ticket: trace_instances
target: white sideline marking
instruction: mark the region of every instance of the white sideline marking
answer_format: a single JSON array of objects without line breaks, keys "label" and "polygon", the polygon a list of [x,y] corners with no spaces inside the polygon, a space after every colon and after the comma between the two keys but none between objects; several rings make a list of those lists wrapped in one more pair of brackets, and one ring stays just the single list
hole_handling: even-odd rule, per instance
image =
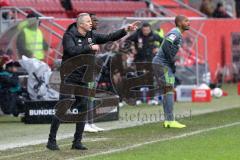
[{"label": "white sideline marking", "polygon": [[[0,151],[3,151],[8,149],[12,149],[18,147],[23,147],[31,145],[36,145],[44,143],[48,142],[47,141],[47,139],[43,139],[45,140],[40,140],[36,142],[37,141],[31,141],[27,143],[15,144],[11,144],[9,145],[5,144],[1,146],[1,143],[0,146]],[[113,129],[116,129],[127,128],[136,126],[146,124],[151,123],[153,122],[147,122],[145,123],[137,124],[125,127],[115,128]],[[58,136],[58,138],[59,140],[67,138],[72,137],[72,134],[64,134],[66,135]],[[40,152],[45,150],[37,150],[35,151],[24,152],[16,155],[22,155],[30,153],[35,153]],[[0,155],[0,160],[6,158],[11,157],[15,157],[15,155],[10,155],[8,156],[3,156],[1,157]],[[192,114],[195,115],[200,115],[208,113],[213,113],[213,111],[209,111],[211,112],[198,113]],[[229,108],[234,108],[240,106],[238,105],[232,105],[234,106],[229,106]],[[216,110],[216,112],[227,110],[229,109],[219,109],[221,110]],[[111,127],[110,129],[106,129],[106,131],[111,130],[112,130]],[[61,146],[65,146],[70,144],[66,144],[64,145],[59,145]],[[90,155],[87,156],[94,156],[94,154]],[[101,153],[105,154],[103,153],[108,154],[108,153],[103,152]],[[163,138],[162,141],[165,141]],[[171,138],[170,136],[169,140]],[[155,141],[158,142],[160,141]],[[157,120],[156,122],[158,122]],[[237,121],[236,123],[238,123]],[[153,141],[152,143],[154,143]]]},{"label": "white sideline marking", "polygon": [[144,145],[152,144],[154,143],[168,141],[183,138],[191,136],[196,135],[207,132],[223,128],[231,127],[233,126],[240,125],[240,122],[236,122],[232,123],[216,127],[209,128],[195,131],[171,137],[162,139],[160,139],[152,141],[141,143],[130,146],[125,147],[123,148],[115,149],[99,153],[97,153],[89,155],[76,157],[68,159],[69,160],[75,160],[87,158],[92,157],[103,155],[119,152],[125,151],[131,149],[132,149],[143,146]]},{"label": "white sideline marking", "polygon": [[[240,122],[235,122],[233,123],[232,123],[216,127],[209,128],[201,130],[199,130],[187,133],[182,134],[177,136],[161,139],[156,140],[142,143],[137,144],[130,146],[125,147],[123,148],[115,149],[99,153],[89,155],[85,156],[81,156],[68,159],[69,160],[74,160],[97,156],[109,154],[118,152],[127,151],[125,150],[136,148],[141,146],[150,144],[160,142],[166,141],[183,138],[186,137],[199,134],[206,132],[223,128],[225,128],[233,126],[240,125]],[[1,156],[0,159],[11,158],[27,154],[31,154],[44,151],[48,150],[46,149],[39,149],[41,150],[30,151],[17,154],[9,155],[5,156]],[[100,139],[95,139],[89,141],[99,141],[109,139],[107,138],[98,138]],[[64,145],[59,145],[62,146],[66,146],[70,144],[62,144]]]},{"label": "white sideline marking", "polygon": [[[0,151],[5,151],[3,150],[11,149],[19,147],[23,147],[31,145],[36,145],[44,143],[48,142],[47,141],[47,136],[46,138],[37,140],[29,141],[25,142],[13,143],[4,144],[0,144]],[[106,129],[106,131],[110,130],[115,129],[127,128],[141,125],[155,122],[161,122],[159,121],[145,121],[147,122],[137,123],[132,125],[117,127],[119,128],[110,128]],[[203,114],[216,112],[221,111],[227,110],[226,108],[224,109],[219,109],[215,111],[210,111],[197,113],[193,113],[194,117],[196,115],[201,115]],[[65,134],[57,137],[58,141],[59,140],[72,137],[73,133],[69,134]],[[231,105],[233,106],[228,106],[228,109],[231,108],[239,107],[239,105]],[[223,106],[219,107],[222,108],[222,107]]]},{"label": "white sideline marking", "polygon": [[[45,151],[49,150],[45,148],[43,149],[33,151],[29,151],[16,154],[4,156],[0,156],[0,160],[7,158],[11,158],[16,157],[27,154],[31,154],[44,151]],[[85,142],[89,142],[104,141],[109,139],[111,138],[93,138],[95,139],[91,139],[85,140]],[[70,143],[61,145],[58,146],[62,147],[67,146],[72,144]]]}]

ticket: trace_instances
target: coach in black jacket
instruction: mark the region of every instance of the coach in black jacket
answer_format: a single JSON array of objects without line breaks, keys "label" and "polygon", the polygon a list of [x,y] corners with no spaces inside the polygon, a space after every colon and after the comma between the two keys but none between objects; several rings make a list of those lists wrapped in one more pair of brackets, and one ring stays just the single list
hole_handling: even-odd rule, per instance
[{"label": "coach in black jacket", "polygon": [[[63,54],[62,63],[66,62],[70,58],[83,54],[95,54],[100,48],[98,44],[102,44],[110,41],[114,41],[119,39],[126,35],[128,31],[133,31],[137,29],[138,21],[130,24],[125,28],[109,34],[98,34],[94,32],[91,32],[92,28],[92,22],[89,14],[85,13],[80,13],[77,18],[77,22],[70,25],[65,33],[63,37]],[[48,138],[47,148],[51,150],[60,150],[56,142],[56,135],[60,124],[60,120],[54,115],[52,122],[50,130],[49,139]],[[83,130],[84,132],[85,120],[80,122],[76,123],[76,129],[73,142],[72,149],[86,150],[87,148],[81,144]],[[67,79],[61,80],[69,84],[82,85],[81,80],[82,82],[82,73],[84,73],[81,68],[73,72]],[[86,109],[87,102],[87,98],[83,97],[75,96],[76,101],[75,104],[77,105],[81,105],[82,108]],[[65,98],[62,94],[59,99],[63,99]]]}]

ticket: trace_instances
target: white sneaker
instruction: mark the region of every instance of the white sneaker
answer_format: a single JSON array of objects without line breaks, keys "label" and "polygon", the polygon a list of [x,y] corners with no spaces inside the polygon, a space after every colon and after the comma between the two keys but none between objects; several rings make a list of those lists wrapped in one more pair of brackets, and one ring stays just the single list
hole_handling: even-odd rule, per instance
[{"label": "white sneaker", "polygon": [[124,103],[120,102],[119,105],[120,108],[124,106]]},{"label": "white sneaker", "polygon": [[102,128],[97,127],[95,124],[89,124],[92,126],[90,127],[100,132],[105,130]]},{"label": "white sneaker", "polygon": [[84,132],[88,132],[95,133],[99,131],[97,130],[93,128],[92,128],[90,124],[86,123],[84,128]]}]

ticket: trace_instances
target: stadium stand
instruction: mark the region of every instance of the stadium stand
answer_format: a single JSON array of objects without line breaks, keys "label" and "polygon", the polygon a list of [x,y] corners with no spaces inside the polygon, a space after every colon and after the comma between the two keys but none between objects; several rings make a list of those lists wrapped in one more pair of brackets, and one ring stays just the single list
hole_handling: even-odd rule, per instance
[{"label": "stadium stand", "polygon": [[96,1],[76,0],[72,0],[72,4],[73,8],[72,13],[71,12],[67,14],[63,7],[62,8],[61,4],[59,0],[10,0],[10,4],[13,6],[24,7],[29,6],[27,7],[32,7],[34,8],[45,15],[50,16],[52,16],[58,18],[65,18],[69,16],[71,18],[75,17],[77,13],[82,12],[89,12],[97,14],[98,16],[102,16],[106,17],[108,16],[115,17],[115,16],[119,17],[134,16],[134,12],[137,10],[142,9],[147,7],[145,3],[145,2],[123,1],[109,1],[111,0],[103,1]]},{"label": "stadium stand", "polygon": [[59,0],[9,0],[11,6],[24,7],[32,7],[36,9],[38,11],[44,14],[44,15],[58,17],[63,17],[63,18],[67,17],[66,13]]},{"label": "stadium stand", "polygon": [[119,2],[113,1],[83,1],[73,0],[72,2],[74,10],[77,12],[91,12],[96,14],[99,16],[119,16],[117,17],[133,16],[135,11],[139,9],[146,8],[146,4],[143,2],[139,2],[123,1]]},{"label": "stadium stand", "polygon": [[171,0],[152,0],[152,2],[156,5],[161,6],[168,10],[174,14],[176,15],[177,14],[183,14],[190,17],[200,17],[205,16],[197,10],[179,1]]}]

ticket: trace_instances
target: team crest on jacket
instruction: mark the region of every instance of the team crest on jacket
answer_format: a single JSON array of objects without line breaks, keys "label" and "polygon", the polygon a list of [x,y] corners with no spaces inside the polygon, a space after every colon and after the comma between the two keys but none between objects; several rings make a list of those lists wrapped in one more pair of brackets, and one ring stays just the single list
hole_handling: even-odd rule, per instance
[{"label": "team crest on jacket", "polygon": [[88,43],[92,43],[92,38],[88,38]]}]

